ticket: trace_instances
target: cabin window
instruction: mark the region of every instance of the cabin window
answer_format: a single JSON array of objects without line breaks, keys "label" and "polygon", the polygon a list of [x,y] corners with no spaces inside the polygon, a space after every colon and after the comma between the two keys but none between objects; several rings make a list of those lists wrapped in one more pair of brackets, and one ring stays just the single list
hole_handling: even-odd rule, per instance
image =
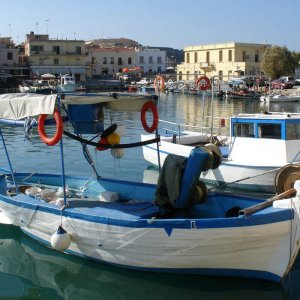
[{"label": "cabin window", "polygon": [[281,124],[264,123],[260,123],[259,125],[258,123],[258,137],[263,138],[277,139],[281,139]]},{"label": "cabin window", "polygon": [[254,130],[254,124],[252,123],[234,123],[234,131],[233,135],[237,137],[255,137]]},{"label": "cabin window", "polygon": [[286,124],[286,138],[287,140],[291,140],[300,139],[300,124],[296,123],[294,124]]}]

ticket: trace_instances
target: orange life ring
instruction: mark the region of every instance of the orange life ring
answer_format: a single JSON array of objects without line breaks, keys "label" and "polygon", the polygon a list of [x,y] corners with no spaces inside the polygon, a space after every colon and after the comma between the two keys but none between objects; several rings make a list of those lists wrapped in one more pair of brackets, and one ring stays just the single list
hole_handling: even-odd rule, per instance
[{"label": "orange life ring", "polygon": [[53,146],[57,144],[61,139],[63,131],[63,121],[59,111],[58,111],[55,107],[53,116],[56,123],[56,131],[53,137],[51,138],[48,137],[45,131],[44,125],[47,117],[47,114],[43,114],[39,116],[38,123],[38,132],[42,141],[49,146]]},{"label": "orange life ring", "polygon": [[[147,132],[151,133],[157,129],[158,123],[158,113],[156,105],[151,101],[147,101],[143,106],[141,110],[141,122],[143,127]],[[151,127],[148,126],[146,119],[146,113],[149,109],[152,113],[153,117],[153,122]]]},{"label": "orange life ring", "polygon": [[163,76],[156,76],[156,78],[154,80],[154,87],[156,92],[163,91],[164,91],[165,87],[164,78]]},{"label": "orange life ring", "polygon": [[200,76],[198,79],[197,77],[196,84],[199,89],[203,91],[206,90],[211,89],[211,83],[208,77],[206,76]]}]

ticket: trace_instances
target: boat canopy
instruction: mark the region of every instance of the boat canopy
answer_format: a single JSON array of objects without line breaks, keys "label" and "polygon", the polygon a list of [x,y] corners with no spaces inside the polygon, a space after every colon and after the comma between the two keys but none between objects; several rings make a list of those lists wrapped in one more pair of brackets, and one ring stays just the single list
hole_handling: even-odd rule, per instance
[{"label": "boat canopy", "polygon": [[41,114],[53,114],[56,99],[57,95],[42,95],[38,94],[18,93],[13,93],[11,94],[6,94],[0,95],[0,118],[4,119],[19,120],[27,117],[40,115]]}]

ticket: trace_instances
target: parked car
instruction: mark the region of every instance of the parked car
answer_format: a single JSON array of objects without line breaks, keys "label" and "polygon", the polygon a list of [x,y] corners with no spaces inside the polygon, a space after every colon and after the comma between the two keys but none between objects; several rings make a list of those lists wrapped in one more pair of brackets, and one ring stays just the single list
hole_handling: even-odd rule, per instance
[{"label": "parked car", "polygon": [[281,78],[274,80],[271,82],[271,85],[273,89],[287,89],[294,88],[292,87],[296,84],[295,83],[294,81],[287,81],[283,78],[281,76]]}]

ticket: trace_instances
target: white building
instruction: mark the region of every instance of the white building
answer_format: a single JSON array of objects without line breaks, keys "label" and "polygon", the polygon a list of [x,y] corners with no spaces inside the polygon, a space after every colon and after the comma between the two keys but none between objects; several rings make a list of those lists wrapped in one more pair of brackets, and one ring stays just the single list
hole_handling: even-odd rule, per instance
[{"label": "white building", "polygon": [[144,48],[142,49],[141,49],[136,53],[137,57],[137,66],[141,67],[144,71],[145,74],[152,74],[165,72],[166,66],[166,51],[162,51],[158,49],[152,49]]}]

